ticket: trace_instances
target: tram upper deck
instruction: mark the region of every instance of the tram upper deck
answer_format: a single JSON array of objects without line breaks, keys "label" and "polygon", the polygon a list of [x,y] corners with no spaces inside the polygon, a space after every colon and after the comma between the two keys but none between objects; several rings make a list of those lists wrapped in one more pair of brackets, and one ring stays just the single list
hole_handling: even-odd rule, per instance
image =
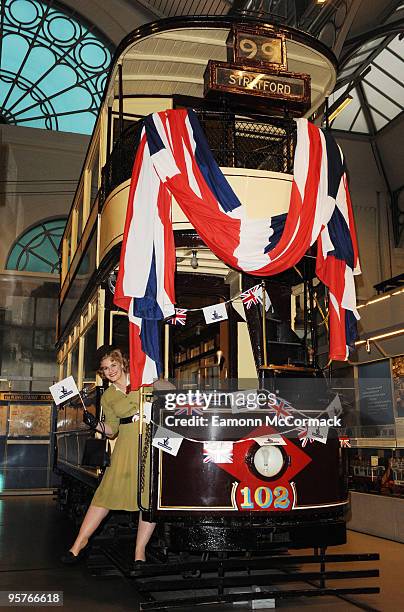
[{"label": "tram upper deck", "polygon": [[[60,304],[58,330],[59,363],[66,362],[59,375],[82,370],[83,348],[74,356],[71,349],[96,319],[98,344],[109,339],[105,332],[106,322],[100,315],[104,307],[104,295],[99,292],[100,283],[116,261],[122,237],[132,168],[140,135],[139,120],[151,112],[188,106],[196,110],[211,149],[225,176],[253,219],[287,212],[292,181],[295,129],[294,116],[311,116],[320,109],[336,83],[336,61],[329,49],[307,34],[284,26],[280,27],[245,17],[241,22],[228,17],[203,17],[167,19],[140,27],[124,39],[116,52],[105,87],[104,97],[86,156],[62,242],[62,257]],[[265,73],[264,67],[269,60],[273,70],[286,69],[292,80],[303,74],[311,92],[300,107],[279,99],[275,105],[256,90]],[[177,250],[177,272],[188,272],[194,239],[191,225],[174,201],[172,215]],[[214,93],[208,91],[209,66],[212,61],[231,69],[237,65],[232,82],[246,75],[244,92]],[[207,249],[200,246],[198,270],[190,269],[194,275],[206,274],[227,278],[231,270]],[[84,372],[77,377],[80,384],[87,380]],[[255,69],[253,81],[247,71]]]}]

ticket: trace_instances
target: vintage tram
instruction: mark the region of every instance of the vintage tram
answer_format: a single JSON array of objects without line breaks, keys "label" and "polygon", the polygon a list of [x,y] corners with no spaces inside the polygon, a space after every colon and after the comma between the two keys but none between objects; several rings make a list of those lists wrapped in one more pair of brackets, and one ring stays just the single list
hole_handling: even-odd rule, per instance
[{"label": "vintage tram", "polygon": [[[127,347],[128,314],[114,306],[113,298],[132,169],[145,115],[169,108],[192,107],[197,115],[214,156],[235,193],[243,200],[252,219],[288,212],[296,135],[294,117],[319,115],[336,82],[336,61],[329,49],[303,32],[253,19],[227,16],[223,17],[174,18],[141,27],[126,37],[118,48],[107,81],[99,116],[92,136],[62,242],[62,262],[57,347],[60,379],[73,374],[80,389],[86,390],[84,400],[88,408],[99,415],[101,387],[94,360],[97,347],[107,342]],[[140,458],[139,500],[144,511],[159,522],[167,551],[262,551],[275,548],[325,547],[346,542],[345,517],[348,500],[347,480],[337,433],[330,433],[327,444],[315,443],[302,447],[300,439],[286,436],[285,430],[250,424],[248,418],[236,441],[231,427],[207,427],[202,434],[190,426],[181,432],[184,438],[176,457],[151,444],[158,426],[166,422],[167,412],[160,400],[153,402],[151,422],[143,424]],[[176,288],[178,306],[188,310],[187,325],[162,325],[165,376],[184,389],[228,389],[228,379],[248,381],[239,388],[274,390],[291,405],[300,402],[300,411],[309,414],[313,398],[306,389],[319,384],[324,397],[329,397],[324,293],[315,278],[313,253],[309,251],[295,267],[263,281],[271,304],[268,314],[262,304],[244,311],[239,294],[263,280],[233,270],[210,251],[174,201],[172,216],[177,261]],[[85,440],[92,435],[82,423],[81,401],[71,402],[59,408],[56,433],[57,469],[61,477],[60,504],[79,517],[101,477],[100,470],[81,465]],[[204,324],[201,307],[234,300],[227,319],[210,325]],[[209,460],[203,441],[234,442],[230,459]],[[204,413],[209,417],[233,414],[220,404]],[[260,445],[257,439],[277,432],[279,444]],[[145,485],[144,470],[151,470],[150,490]],[[260,413],[248,412],[248,417],[258,419]]]}]

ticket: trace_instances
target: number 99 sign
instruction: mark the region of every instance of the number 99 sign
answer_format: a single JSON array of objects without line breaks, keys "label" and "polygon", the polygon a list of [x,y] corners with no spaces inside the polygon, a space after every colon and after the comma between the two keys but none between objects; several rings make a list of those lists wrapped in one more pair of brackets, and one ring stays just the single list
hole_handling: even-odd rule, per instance
[{"label": "number 99 sign", "polygon": [[264,62],[270,64],[274,64],[280,67],[278,68],[286,69],[283,59],[283,42],[282,38],[269,38],[258,35],[246,35],[239,32],[237,39],[236,54],[239,60],[247,59],[257,62]]}]

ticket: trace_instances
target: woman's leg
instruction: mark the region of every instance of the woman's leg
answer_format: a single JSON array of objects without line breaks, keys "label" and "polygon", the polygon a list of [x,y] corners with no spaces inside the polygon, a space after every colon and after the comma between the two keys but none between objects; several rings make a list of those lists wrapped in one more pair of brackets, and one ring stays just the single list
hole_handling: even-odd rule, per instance
[{"label": "woman's leg", "polygon": [[143,521],[142,514],[140,511],[139,515],[139,519],[135,551],[135,560],[140,560],[145,561],[145,549],[150,539],[156,525],[156,523],[151,523]]},{"label": "woman's leg", "polygon": [[85,516],[78,535],[73,545],[69,550],[76,556],[79,554],[80,550],[86,546],[89,539],[109,512],[109,509],[92,505],[90,505]]}]

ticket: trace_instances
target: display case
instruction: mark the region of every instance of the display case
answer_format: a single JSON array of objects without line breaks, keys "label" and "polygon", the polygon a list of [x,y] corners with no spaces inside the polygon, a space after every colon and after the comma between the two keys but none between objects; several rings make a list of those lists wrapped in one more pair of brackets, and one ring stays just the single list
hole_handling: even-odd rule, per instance
[{"label": "display case", "polygon": [[347,448],[349,483],[350,489],[357,492],[400,497],[404,497],[404,409],[402,408],[404,399],[404,357],[400,355],[353,365],[345,371],[344,383],[340,383],[345,404],[344,417],[344,432],[349,439],[350,448]]}]

